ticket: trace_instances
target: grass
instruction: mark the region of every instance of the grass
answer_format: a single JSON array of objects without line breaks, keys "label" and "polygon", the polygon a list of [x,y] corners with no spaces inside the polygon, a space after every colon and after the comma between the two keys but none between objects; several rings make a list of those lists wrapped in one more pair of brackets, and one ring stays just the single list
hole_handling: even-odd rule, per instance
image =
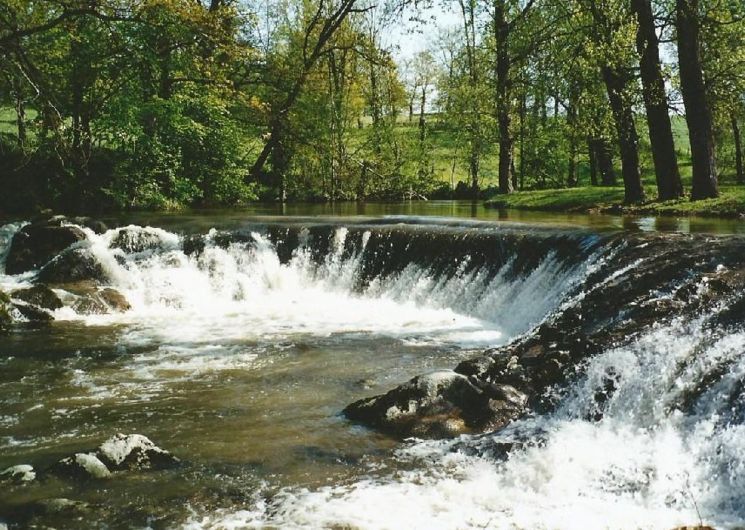
[{"label": "grass", "polygon": [[[676,216],[695,216],[736,218],[745,217],[745,186],[723,185],[720,189],[720,196],[715,199],[692,201],[688,198],[662,202],[651,200],[639,205],[623,205],[624,192],[622,187],[584,187],[520,192],[505,196],[498,196],[486,201],[487,207],[529,210],[579,212],[613,213]],[[645,191],[648,197],[654,197],[656,193],[654,186],[646,186]]]}]

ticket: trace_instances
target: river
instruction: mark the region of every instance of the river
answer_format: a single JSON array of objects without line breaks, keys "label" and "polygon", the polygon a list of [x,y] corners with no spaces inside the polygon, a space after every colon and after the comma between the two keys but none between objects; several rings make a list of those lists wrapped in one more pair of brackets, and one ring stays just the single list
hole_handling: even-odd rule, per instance
[{"label": "river", "polygon": [[[745,427],[739,416],[722,425],[721,397],[745,380],[745,330],[713,334],[701,321],[674,321],[586,361],[573,387],[562,390],[559,406],[549,413],[529,415],[496,436],[508,438],[529,433],[536,441],[512,453],[506,461],[475,451],[484,437],[467,435],[457,440],[397,440],[346,420],[340,411],[356,399],[381,393],[418,374],[445,368],[527,333],[578,292],[584,279],[607,264],[606,239],[619,231],[745,233],[738,221],[621,218],[490,211],[464,203],[432,203],[406,205],[272,206],[224,212],[140,213],[106,219],[110,226],[124,226],[156,243],[130,252],[112,246],[118,228],[98,235],[87,229],[85,245],[106,268],[108,283],[126,296],[132,309],[121,313],[82,315],[64,306],[49,325],[22,325],[0,338],[0,469],[25,462],[42,469],[67,455],[93,448],[114,433],[142,433],[183,461],[174,470],[124,473],[105,481],[73,482],[55,479],[5,489],[0,496],[0,520],[11,526],[174,528],[667,528],[704,521],[720,528],[745,523]],[[729,376],[713,383],[695,408],[683,415],[666,406],[681,389],[706,379],[707,366],[720,364],[726,358]],[[620,377],[600,421],[589,420],[590,397],[609,368]],[[87,503],[75,513],[39,510],[40,500],[63,497]],[[9,292],[34,281],[34,273],[0,276],[0,288]],[[682,374],[676,370],[682,354],[697,348],[701,365]],[[1,258],[20,224],[3,226]],[[197,237],[204,247],[194,254],[184,248],[187,237]]]}]

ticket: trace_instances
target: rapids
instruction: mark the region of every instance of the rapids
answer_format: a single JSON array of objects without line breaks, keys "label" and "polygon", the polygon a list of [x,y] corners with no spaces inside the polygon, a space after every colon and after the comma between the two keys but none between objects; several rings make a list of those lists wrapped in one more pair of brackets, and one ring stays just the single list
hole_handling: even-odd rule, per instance
[{"label": "rapids", "polygon": [[[70,515],[38,509],[43,499],[63,497],[87,502],[88,508],[74,515],[81,527],[127,526],[161,528],[670,528],[702,522],[722,529],[745,525],[745,327],[722,329],[712,325],[712,315],[674,319],[579,363],[570,386],[553,389],[556,408],[519,419],[500,432],[440,441],[408,440],[402,444],[345,420],[339,413],[351,401],[384,391],[416,374],[450,367],[486,349],[510,343],[585,296],[586,278],[604,275],[625,247],[612,234],[585,229],[399,218],[322,220],[262,218],[189,234],[153,226],[124,225],[98,235],[85,227],[86,239],[75,245],[89,250],[106,271],[106,284],[124,294],[132,308],[121,313],[79,314],[66,302],[76,296],[55,285],[66,306],[54,311],[50,325],[23,323],[0,340],[0,468],[28,462],[38,468],[98,443],[115,432],[141,432],[185,461],[179,470],[135,474],[81,485],[52,480],[7,489],[0,500],[0,520],[15,528],[33,524],[67,525]],[[32,284],[36,271],[0,277],[0,290],[7,292]],[[0,227],[0,273],[12,238],[21,222]],[[492,449],[501,443],[514,446],[506,455]],[[121,246],[117,238],[125,232],[133,243]]]}]

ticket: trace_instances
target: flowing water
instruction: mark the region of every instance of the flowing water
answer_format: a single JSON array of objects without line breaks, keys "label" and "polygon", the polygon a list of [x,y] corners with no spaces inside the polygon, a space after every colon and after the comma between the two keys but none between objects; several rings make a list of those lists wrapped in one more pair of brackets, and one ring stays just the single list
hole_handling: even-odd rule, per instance
[{"label": "flowing water", "polygon": [[[23,526],[29,519],[58,527],[247,528],[668,528],[701,521],[724,529],[745,525],[745,408],[721,397],[736,395],[745,380],[745,330],[716,334],[700,321],[674,322],[587,361],[553,413],[525,418],[496,435],[468,436],[454,441],[401,443],[346,421],[339,413],[351,401],[383,392],[417,374],[448,367],[527,332],[574,296],[587,274],[601,270],[612,256],[601,230],[399,217],[314,218],[230,217],[219,220],[202,217],[139,218],[128,230],[154,243],[128,252],[111,246],[120,228],[98,235],[88,231],[85,243],[104,265],[113,285],[131,301],[131,311],[105,315],[79,315],[69,308],[58,309],[51,326],[23,326],[0,339],[0,468],[28,462],[40,469],[69,454],[90,449],[116,432],[142,433],[184,461],[176,470],[121,474],[112,480],[78,484],[49,480],[0,493],[0,518]],[[61,496],[91,504],[82,515],[33,514],[35,501]],[[685,414],[674,406],[684,393],[724,365],[728,373],[709,385]],[[596,402],[593,398],[611,370],[616,376],[616,391],[604,404],[602,421],[590,421]],[[501,440],[528,440],[506,459],[492,457],[488,445]],[[34,273],[0,277],[0,288],[7,291],[30,283]],[[0,264],[12,235],[20,223],[0,228]],[[189,251],[189,240],[201,234],[202,252]]]}]

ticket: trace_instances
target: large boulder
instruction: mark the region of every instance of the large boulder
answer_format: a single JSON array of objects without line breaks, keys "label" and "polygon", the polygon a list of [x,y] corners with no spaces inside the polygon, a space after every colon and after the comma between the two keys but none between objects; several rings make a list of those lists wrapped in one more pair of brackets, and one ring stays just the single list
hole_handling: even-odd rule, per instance
[{"label": "large boulder", "polygon": [[38,277],[38,281],[51,284],[59,284],[91,280],[102,283],[106,282],[107,278],[107,274],[103,266],[90,249],[84,248],[71,248],[63,252],[48,263],[39,271]]},{"label": "large boulder", "polygon": [[44,222],[28,224],[14,235],[6,260],[5,267],[7,274],[19,274],[40,268],[69,246],[86,238],[85,232],[77,226],[60,226]]},{"label": "large boulder", "polygon": [[364,399],[349,405],[343,412],[349,419],[367,424],[400,438],[414,436],[422,438],[436,438],[451,437],[466,433],[501,427],[522,413],[527,402],[527,396],[515,388],[508,385],[487,385],[452,371],[440,371],[419,376],[383,395]]},{"label": "large boulder", "polygon": [[171,468],[179,464],[179,460],[167,451],[160,448],[144,435],[132,434],[127,435],[119,433],[102,443],[96,451],[96,455],[111,471],[128,470],[155,470]]}]

